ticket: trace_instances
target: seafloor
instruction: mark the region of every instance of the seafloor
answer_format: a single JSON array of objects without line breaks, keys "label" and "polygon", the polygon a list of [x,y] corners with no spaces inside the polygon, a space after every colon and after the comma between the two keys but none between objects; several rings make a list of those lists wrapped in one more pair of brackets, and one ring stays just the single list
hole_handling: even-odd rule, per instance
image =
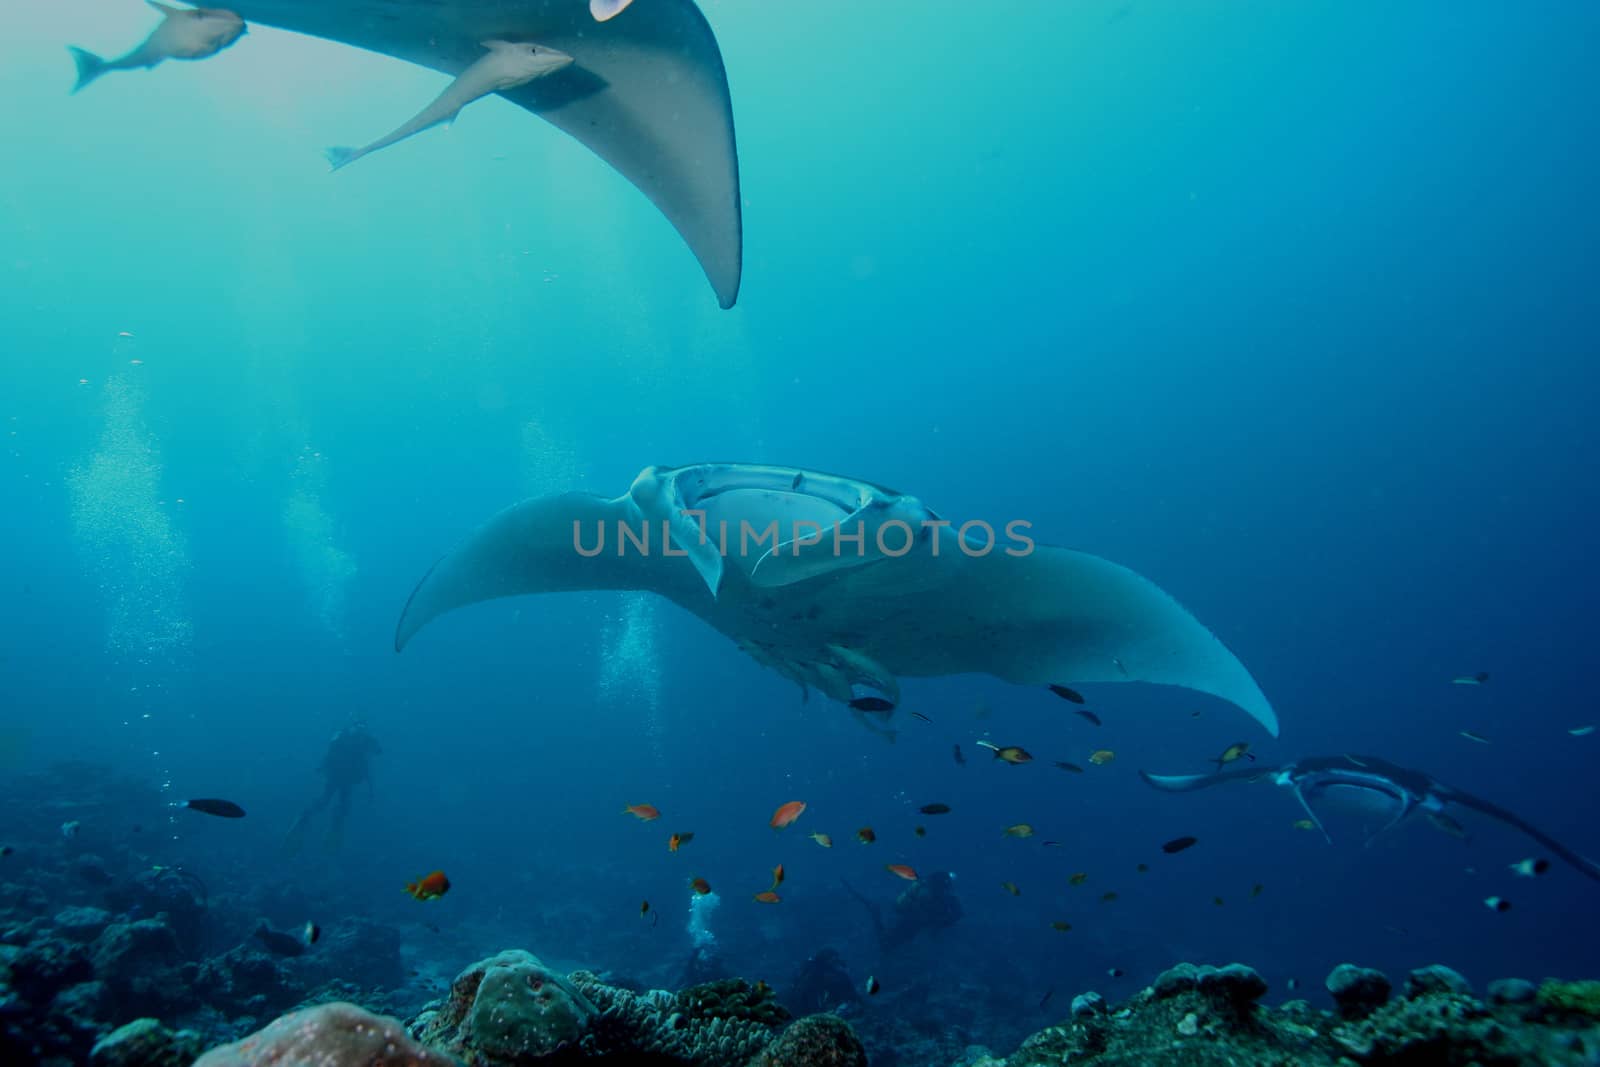
[{"label": "seafloor", "polygon": [[[464,967],[447,982],[425,973],[402,953],[402,932],[366,918],[347,917],[327,922],[312,952],[264,940],[256,933],[271,890],[213,896],[200,878],[179,868],[143,865],[131,845],[74,854],[70,863],[42,861],[49,825],[151,799],[100,769],[78,765],[8,782],[0,799],[18,815],[0,867],[0,1065],[317,1065],[323,1067],[568,1064],[598,1058],[617,1063],[774,1067],[781,1065],[1131,1065],[1600,1064],[1600,982],[1501,980],[1479,992],[1443,965],[1420,968],[1396,984],[1378,972],[1343,964],[1326,978],[1334,1010],[1319,1010],[1300,998],[1268,1005],[1268,984],[1250,967],[1176,965],[1119,1005],[1089,991],[1059,1002],[1062,1018],[1008,1052],[971,1043],[985,1028],[959,1009],[973,991],[952,984],[948,1004],[897,1004],[903,995],[886,989],[867,1000],[835,954],[822,950],[779,987],[732,977],[696,982],[676,991],[647,990],[617,975],[552,969],[535,956],[538,945],[514,946]],[[74,796],[73,810],[23,806],[23,799]]]}]

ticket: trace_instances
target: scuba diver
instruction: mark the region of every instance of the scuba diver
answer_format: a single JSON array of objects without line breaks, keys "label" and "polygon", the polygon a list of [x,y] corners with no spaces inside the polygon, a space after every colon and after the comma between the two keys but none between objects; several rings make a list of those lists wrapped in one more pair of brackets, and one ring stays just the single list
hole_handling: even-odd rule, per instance
[{"label": "scuba diver", "polygon": [[1334,802],[1353,802],[1385,814],[1387,821],[1367,838],[1368,842],[1407,819],[1413,812],[1421,812],[1438,828],[1457,837],[1464,836],[1464,830],[1445,810],[1451,806],[1472,810],[1511,826],[1537,842],[1584,876],[1600,882],[1600,866],[1565,846],[1505,808],[1440,781],[1422,771],[1401,767],[1375,757],[1348,754],[1328,757],[1309,757],[1275,768],[1253,768],[1194,775],[1156,775],[1140,770],[1140,777],[1154,788],[1168,792],[1187,792],[1229,782],[1263,780],[1291,790],[1314,827],[1333,843],[1318,813],[1318,805]]},{"label": "scuba diver", "polygon": [[872,923],[881,950],[887,952],[900,948],[920,935],[954,925],[963,915],[961,904],[954,892],[955,875],[948,872],[933,872],[914,882],[896,898],[890,917],[886,920],[877,904],[871,901],[841,878],[841,883],[847,892],[864,906]]},{"label": "scuba diver", "polygon": [[298,852],[311,819],[331,805],[333,810],[327,836],[329,849],[337,848],[342,842],[345,822],[351,806],[351,794],[357,785],[366,783],[369,800],[373,797],[374,789],[370,766],[371,758],[381,753],[381,747],[360,719],[335,732],[317,769],[325,777],[323,793],[308,805],[285,835],[285,850],[291,855]]}]

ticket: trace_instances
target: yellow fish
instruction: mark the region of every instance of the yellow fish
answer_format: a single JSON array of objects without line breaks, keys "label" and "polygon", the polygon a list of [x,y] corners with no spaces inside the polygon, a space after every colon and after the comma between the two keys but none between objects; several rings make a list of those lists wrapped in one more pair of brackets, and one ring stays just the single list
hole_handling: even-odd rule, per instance
[{"label": "yellow fish", "polygon": [[1107,764],[1115,759],[1115,755],[1114,751],[1107,749],[1101,749],[1092,753],[1088,758],[1091,763],[1098,766]]},{"label": "yellow fish", "polygon": [[1019,823],[1006,828],[1003,832],[1003,836],[1018,838],[1027,838],[1033,836],[1034,831],[1031,825],[1024,823]]}]

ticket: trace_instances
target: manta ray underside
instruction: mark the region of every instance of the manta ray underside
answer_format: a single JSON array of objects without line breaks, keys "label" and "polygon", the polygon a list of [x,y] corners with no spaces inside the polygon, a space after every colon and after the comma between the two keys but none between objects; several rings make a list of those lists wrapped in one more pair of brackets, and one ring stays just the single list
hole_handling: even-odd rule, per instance
[{"label": "manta ray underside", "polygon": [[700,263],[723,309],[733,306],[739,290],[742,265],[741,201],[730,96],[719,47],[709,25],[692,0],[654,0],[633,4],[605,22],[596,21],[586,0],[228,0],[227,6],[246,20],[353,45],[455,75],[483,55],[482,41],[495,39],[542,44],[575,57],[572,66],[501,94],[581,141],[642,191],[674,225]]},{"label": "manta ray underside", "polygon": [[1190,688],[1232,702],[1276,736],[1278,719],[1248,671],[1216,637],[1159,587],[1132,571],[1089,554],[1035,544],[1013,528],[963,535],[916,499],[869,483],[800,469],[744,464],[707,464],[643,470],[627,493],[615,499],[576,493],[526,500],[493,517],[437,563],[413,592],[397,627],[396,648],[403,648],[428,621],[457,607],[493,598],[534,593],[608,589],[653,591],[700,617],[758,660],[803,686],[859,708],[865,698],[879,711],[898,703],[898,677],[983,673],[1021,684],[1139,681]]}]

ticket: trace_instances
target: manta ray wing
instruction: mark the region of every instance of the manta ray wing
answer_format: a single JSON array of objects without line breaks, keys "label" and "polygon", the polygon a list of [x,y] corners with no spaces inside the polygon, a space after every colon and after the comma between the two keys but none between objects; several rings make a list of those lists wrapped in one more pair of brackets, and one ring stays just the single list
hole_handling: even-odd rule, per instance
[{"label": "manta ray wing", "polygon": [[1600,881],[1600,865],[1565,846],[1512,812],[1493,803],[1459,789],[1435,782],[1435,794],[1441,800],[1468,808],[1498,820],[1522,832],[1549,850],[1581,874],[1593,880]]},{"label": "manta ray wing", "polygon": [[[398,652],[430,621],[456,608],[491,599],[516,595],[597,590],[639,590],[656,592],[688,606],[707,607],[711,598],[691,564],[681,556],[618,550],[617,533],[619,521],[642,530],[630,497],[611,500],[590,494],[570,493],[525,501],[501,511],[440,559],[418,584],[407,603],[397,626],[395,646]],[[605,528],[604,549],[587,556],[597,545],[597,531]]]},{"label": "manta ray wing", "polygon": [[596,22],[584,0],[250,0],[234,0],[228,5],[247,21],[331,39],[456,75],[484,54],[480,41],[495,39],[538,43],[574,56],[574,65],[503,94],[578,139],[640,189],[674,225],[702,266],[722,308],[734,306],[742,273],[742,227],[738,169],[730,97],[720,51],[709,25],[692,0],[657,0],[633,5],[608,22]]},{"label": "manta ray wing", "polygon": [[[1042,545],[1015,557],[999,547],[981,556],[966,558],[947,529],[942,564],[921,551],[832,577],[846,591],[855,583],[881,580],[876,571],[896,567],[914,587],[897,596],[877,595],[869,607],[879,624],[867,635],[862,650],[899,675],[921,676],[971,672],[988,674],[1020,684],[1140,681],[1197,690],[1236,704],[1275,737],[1280,725],[1268,701],[1242,663],[1202,624],[1158,586],[1129,569],[1085,553]],[[925,574],[928,580],[918,586],[913,580]]]}]

